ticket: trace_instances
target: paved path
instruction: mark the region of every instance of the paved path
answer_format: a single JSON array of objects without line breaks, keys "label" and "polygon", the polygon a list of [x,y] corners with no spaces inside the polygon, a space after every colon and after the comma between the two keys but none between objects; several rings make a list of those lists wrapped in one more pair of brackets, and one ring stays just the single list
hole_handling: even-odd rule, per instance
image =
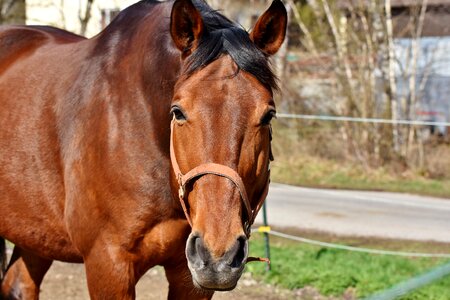
[{"label": "paved path", "polygon": [[[442,199],[404,194],[378,192],[356,191],[328,190],[296,187],[278,184],[272,184],[267,201],[269,223],[278,226],[319,230],[337,234],[419,240],[431,240],[445,242],[450,242],[450,199]],[[255,222],[262,223],[261,212]]]}]

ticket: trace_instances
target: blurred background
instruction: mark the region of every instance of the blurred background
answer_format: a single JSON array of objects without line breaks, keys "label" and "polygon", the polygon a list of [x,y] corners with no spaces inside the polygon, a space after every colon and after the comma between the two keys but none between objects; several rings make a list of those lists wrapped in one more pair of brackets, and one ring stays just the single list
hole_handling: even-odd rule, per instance
[{"label": "blurred background", "polygon": [[[275,125],[275,146],[274,181],[311,186],[380,189],[395,191],[408,191],[431,195],[450,196],[450,161],[449,130],[445,123],[450,121],[450,0],[286,0],[285,4],[290,16],[287,40],[284,47],[273,61],[280,80],[281,91],[277,97],[278,112],[291,114],[354,117],[368,119],[407,120],[439,122],[434,125],[395,124],[343,121],[325,121],[320,119],[286,118],[281,113]],[[56,26],[89,37],[94,36],[109,24],[120,11],[137,1],[125,0],[0,0],[0,24],[36,24]],[[212,0],[208,3],[250,31],[259,14],[271,3],[265,0]]]},{"label": "blurred background", "polygon": [[[276,94],[278,117],[274,122],[274,147],[275,160],[272,166],[272,178],[274,182],[312,188],[332,188],[407,193],[402,196],[386,193],[373,194],[337,193],[315,189],[291,188],[275,185],[268,199],[269,223],[289,234],[338,244],[403,252],[450,253],[450,90],[450,0],[283,0],[290,16],[287,39],[282,49],[272,60],[279,78],[280,92]],[[396,285],[448,261],[448,257],[410,258],[347,252],[322,245],[300,245],[280,237],[271,237],[272,271],[261,265],[251,265],[237,294],[223,294],[225,299],[357,299]],[[92,38],[109,24],[123,9],[136,2],[132,0],[0,0],[0,24],[52,25]],[[211,5],[250,31],[258,16],[272,3],[266,0],[208,0]],[[405,295],[402,299],[450,299],[450,277],[446,275],[425,288]],[[71,288],[62,296],[50,288],[67,275],[67,270],[62,269],[48,281],[46,299],[83,299],[86,295],[70,297],[74,293]],[[267,255],[266,240],[256,234],[252,242],[253,255]],[[277,289],[268,288],[256,289],[255,278],[275,285]],[[408,194],[438,197],[441,199],[412,197]],[[349,199],[356,201],[352,207],[342,204]],[[385,207],[371,207],[374,202],[385,203]],[[325,194],[330,197],[329,204],[322,202]],[[146,285],[157,277],[146,277]],[[314,203],[319,203],[320,208],[312,208]],[[449,264],[445,274],[450,274]]]}]

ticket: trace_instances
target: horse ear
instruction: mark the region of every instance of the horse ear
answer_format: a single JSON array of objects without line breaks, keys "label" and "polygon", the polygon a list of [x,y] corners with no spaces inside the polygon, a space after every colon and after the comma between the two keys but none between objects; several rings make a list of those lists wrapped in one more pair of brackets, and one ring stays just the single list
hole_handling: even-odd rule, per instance
[{"label": "horse ear", "polygon": [[170,29],[172,38],[176,46],[183,53],[183,58],[189,56],[197,46],[204,30],[204,24],[200,12],[196,9],[191,0],[176,0],[172,7]]},{"label": "horse ear", "polygon": [[276,53],[282,45],[285,38],[288,18],[286,8],[280,0],[274,0],[272,4],[269,8],[257,21],[250,35],[251,40],[265,53],[268,55],[272,55]]}]

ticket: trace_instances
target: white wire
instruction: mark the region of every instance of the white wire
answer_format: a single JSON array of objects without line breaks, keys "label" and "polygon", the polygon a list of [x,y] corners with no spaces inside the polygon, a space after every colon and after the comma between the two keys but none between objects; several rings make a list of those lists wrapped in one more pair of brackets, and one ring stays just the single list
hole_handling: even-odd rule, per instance
[{"label": "white wire", "polygon": [[311,115],[295,114],[281,113],[277,113],[277,118],[283,118],[300,119],[313,120],[336,121],[360,122],[363,123],[379,123],[388,124],[411,125],[439,126],[450,127],[450,122],[437,122],[425,121],[403,120],[380,119],[378,118],[363,118],[351,117],[333,116]]},{"label": "white wire", "polygon": [[426,285],[441,279],[445,277],[450,275],[450,263],[440,266],[424,274],[412,278],[398,284],[390,288],[363,299],[364,300],[392,300],[397,299],[401,296],[405,295]]},{"label": "white wire", "polygon": [[[356,252],[360,252],[373,254],[388,255],[400,256],[411,257],[423,257],[446,258],[450,258],[450,254],[438,253],[423,253],[407,252],[397,251],[381,250],[349,246],[324,242],[314,240],[301,237],[295,236],[290,235],[272,230],[270,230],[266,233],[276,236],[293,240],[310,244],[325,247]],[[255,229],[254,232],[258,232],[258,229]]]}]

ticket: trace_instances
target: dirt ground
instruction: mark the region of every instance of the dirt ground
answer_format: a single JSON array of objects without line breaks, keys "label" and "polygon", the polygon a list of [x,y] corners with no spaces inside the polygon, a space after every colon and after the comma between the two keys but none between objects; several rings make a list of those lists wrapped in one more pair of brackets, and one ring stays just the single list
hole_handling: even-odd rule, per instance
[{"label": "dirt ground", "polygon": [[[41,287],[41,300],[82,300],[89,299],[83,265],[54,262],[51,268],[47,274]],[[299,292],[290,291],[277,288],[258,282],[251,278],[249,274],[244,274],[239,283],[238,287],[233,291],[216,293],[213,299],[222,300],[226,299],[261,300],[273,300],[278,299],[282,300],[299,299],[318,299],[314,297],[310,298],[300,297]],[[167,293],[168,285],[162,268],[155,268],[147,272],[139,282],[136,289],[137,299],[145,300],[167,299]]]}]

